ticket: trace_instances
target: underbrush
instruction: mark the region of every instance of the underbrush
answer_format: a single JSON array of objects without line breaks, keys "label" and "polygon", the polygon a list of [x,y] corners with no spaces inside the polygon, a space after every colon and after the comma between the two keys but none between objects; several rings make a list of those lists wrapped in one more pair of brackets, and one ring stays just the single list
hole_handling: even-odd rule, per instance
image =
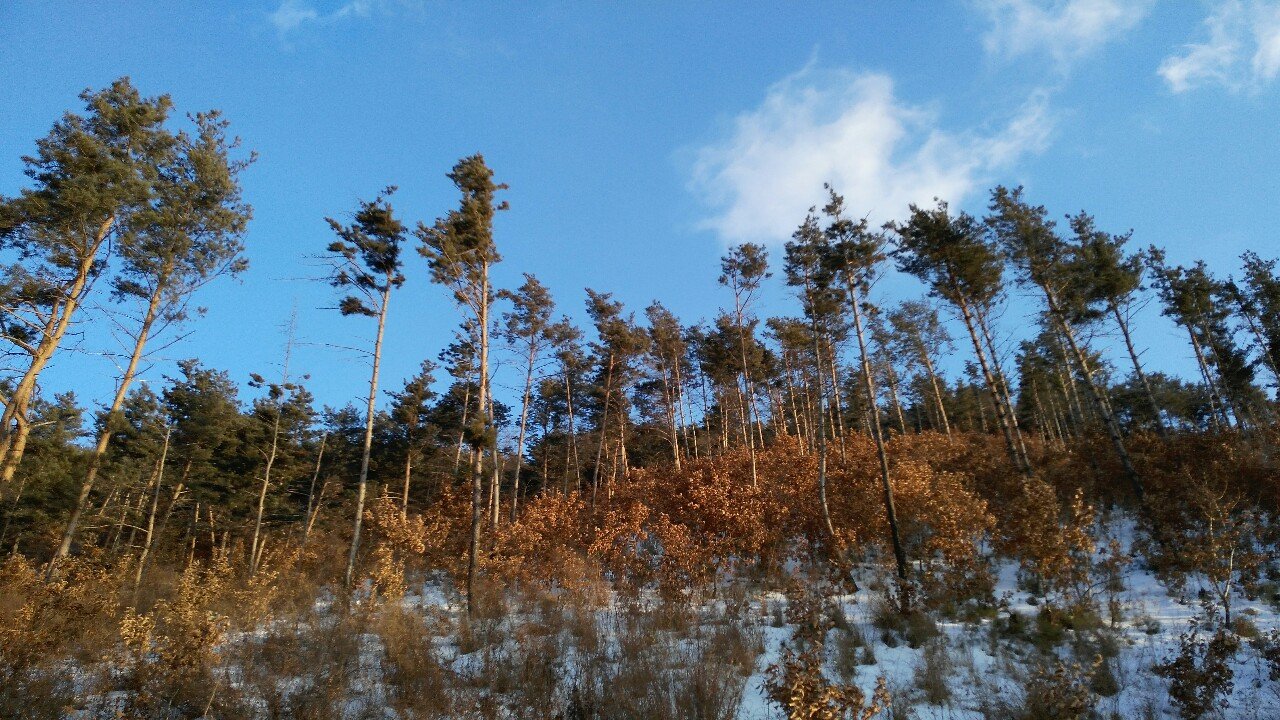
[{"label": "underbrush", "polygon": [[420,512],[406,513],[386,498],[372,502],[356,588],[342,588],[346,526],[321,523],[305,540],[280,534],[252,572],[242,543],[210,538],[158,548],[139,583],[132,554],[89,548],[49,572],[37,561],[15,554],[0,565],[0,717],[55,718],[564,718],[928,717],[930,713],[976,713],[1013,719],[1177,712],[1186,716],[1231,710],[1246,701],[1271,710],[1280,656],[1276,613],[1266,589],[1279,573],[1272,557],[1277,524],[1260,503],[1274,497],[1261,470],[1231,481],[1205,448],[1183,447],[1177,464],[1141,456],[1152,493],[1144,507],[1119,504],[1066,457],[1030,481],[991,464],[981,438],[897,437],[891,445],[902,539],[911,562],[907,580],[893,575],[872,447],[852,437],[828,469],[834,536],[820,523],[812,457],[783,441],[758,453],[759,487],[744,482],[750,459],[740,455],[690,462],[679,473],[639,470],[596,508],[578,495],[543,494],[523,502],[519,516],[486,533],[470,603],[463,595],[467,497],[448,488]]}]

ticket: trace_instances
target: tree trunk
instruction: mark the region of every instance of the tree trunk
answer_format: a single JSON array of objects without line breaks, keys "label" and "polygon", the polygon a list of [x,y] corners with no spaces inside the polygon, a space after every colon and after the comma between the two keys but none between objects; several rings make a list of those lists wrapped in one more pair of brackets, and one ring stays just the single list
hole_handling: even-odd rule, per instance
[{"label": "tree trunk", "polygon": [[410,493],[410,486],[413,464],[413,450],[410,441],[410,447],[406,449],[404,467],[400,517],[402,523],[407,521],[408,509],[408,501]]},{"label": "tree trunk", "polygon": [[465,441],[466,431],[470,406],[471,383],[469,381],[464,383],[464,391],[463,406],[461,420],[461,427],[459,431],[458,441],[455,453],[454,466],[454,472],[456,473],[460,467],[462,452]]},{"label": "tree trunk", "polygon": [[1222,402],[1198,341],[1191,326],[1186,326],[1191,343],[1203,381],[1209,393],[1210,421],[1213,429],[1220,432],[1231,427],[1230,419]]},{"label": "tree trunk", "polygon": [[513,475],[513,482],[510,518],[513,523],[516,518],[520,493],[520,477],[523,464],[523,457],[528,411],[530,404],[535,360],[536,356],[536,346],[531,341],[529,351],[525,387],[522,399],[521,411],[516,448],[516,460]]},{"label": "tree trunk", "polygon": [[1055,295],[1048,287],[1042,286],[1050,313],[1056,322],[1078,364],[1085,381],[1086,388],[1100,416],[1115,451],[1130,482],[1131,487],[1140,506],[1144,504],[1143,483],[1126,448],[1119,426],[1110,410],[1106,397],[1105,389],[1099,388],[1084,352],[1076,340],[1073,331],[1060,308]]},{"label": "tree trunk", "polygon": [[[501,474],[504,463],[495,439],[491,449],[492,459],[490,506],[490,524],[491,532],[496,531],[500,519]],[[490,415],[494,417],[492,402],[491,397]]]},{"label": "tree trunk", "polygon": [[811,391],[809,380],[802,375],[801,380],[803,390],[804,406],[804,412],[803,417],[805,424],[804,433],[808,440],[807,444],[811,449],[816,449],[814,423],[814,403]]},{"label": "tree trunk", "polygon": [[188,555],[185,567],[189,569],[194,563],[196,545],[197,543],[197,530],[200,514],[200,503],[196,502],[194,508],[192,520],[187,531],[187,538],[189,546]]},{"label": "tree trunk", "polygon": [[311,532],[320,510],[320,504],[323,500],[330,482],[327,478],[322,484],[316,496],[316,503],[307,519],[303,535],[303,543],[304,545]]},{"label": "tree trunk", "polygon": [[111,214],[100,224],[92,242],[76,267],[76,273],[65,294],[56,301],[40,334],[40,340],[32,350],[32,360],[10,396],[0,417],[0,482],[7,484],[12,480],[21,461],[30,431],[30,426],[26,414],[35,392],[38,377],[55,353],[71,324],[73,316],[91,285],[91,276],[96,257],[115,224],[116,218]]},{"label": "tree trunk", "polygon": [[1023,475],[1029,477],[1033,471],[1026,459],[1019,451],[1019,444],[1014,437],[1016,431],[1009,421],[995,378],[988,363],[976,323],[973,310],[965,300],[961,299],[958,303],[967,331],[968,330],[983,377],[996,411],[999,425],[1004,437],[1007,451],[1014,465]]},{"label": "tree trunk", "polygon": [[1064,447],[1068,436],[1064,420],[1053,399],[1051,394],[1048,400],[1050,413],[1053,420],[1053,425],[1058,441],[1059,448]]},{"label": "tree trunk", "polygon": [[821,367],[821,338],[816,320],[813,324],[813,330],[815,349],[815,360],[817,364],[815,376],[818,380],[817,397],[817,416],[818,420],[817,439],[818,465],[818,486],[820,503],[824,524],[832,540],[833,552],[839,553],[839,541],[831,518],[827,496],[827,456],[825,411],[824,404],[823,374]]},{"label": "tree trunk", "polygon": [[[1224,391],[1220,383],[1222,377],[1219,371],[1217,381],[1211,380],[1211,390],[1216,393],[1223,408],[1224,418],[1227,422],[1227,428],[1231,427],[1231,419],[1226,413],[1228,408],[1231,412],[1231,416],[1234,416],[1236,428],[1240,430],[1244,429],[1243,419],[1241,411],[1232,395]],[[1210,365],[1206,353],[1213,356],[1213,367],[1221,368],[1216,358],[1216,352],[1211,342],[1206,345],[1200,343],[1194,332],[1192,332],[1192,341],[1198,355],[1205,369],[1206,377],[1212,378]],[[1210,339],[1207,331],[1205,339]]]},{"label": "tree trunk", "polygon": [[[677,395],[668,399],[669,429],[671,440],[673,465],[677,473],[682,470],[682,464],[680,448],[680,444],[681,432],[679,414],[679,397]],[[674,393],[677,391],[674,388],[668,392]]]},{"label": "tree trunk", "polygon": [[675,369],[667,368],[667,359],[658,352],[658,372],[662,374],[662,394],[663,410],[667,417],[667,427],[668,437],[671,442],[671,463],[678,473],[680,469],[680,405],[680,391],[678,391],[678,375]]},{"label": "tree trunk", "polygon": [[1131,338],[1128,324],[1116,303],[1111,303],[1111,310],[1121,332],[1136,375],[1140,382],[1154,415],[1155,424],[1158,434],[1166,436],[1166,428],[1163,421],[1161,407],[1157,401],[1147,376],[1143,370],[1137,353]]},{"label": "tree trunk", "polygon": [[157,316],[167,281],[167,273],[157,283],[153,291],[136,338],[131,358],[121,378],[101,432],[91,456],[78,498],[60,544],[47,569],[48,576],[52,577],[58,562],[68,555],[83,513],[86,507],[113,432],[113,423],[124,402],[129,388],[137,372],[153,324]]},{"label": "tree trunk", "polygon": [[1004,402],[1006,422],[1011,426],[1015,443],[1025,465],[1030,469],[1031,465],[1025,443],[1020,430],[1016,409],[1016,404],[1013,399],[1009,383],[998,354],[990,328],[986,312],[987,308],[980,308],[977,313],[978,325],[990,354],[990,362]]},{"label": "tree trunk", "polygon": [[[549,481],[550,475],[549,469],[550,445],[548,441],[548,433],[549,429],[548,422],[549,413],[543,415],[540,425],[540,434],[542,449],[541,476],[544,490],[548,489],[550,485]],[[562,473],[563,478],[566,473]]]},{"label": "tree trunk", "polygon": [[[113,553],[118,551],[121,539],[123,536],[123,529],[126,522],[130,497],[126,494],[124,501],[120,505],[120,510],[119,517],[115,524],[114,535],[108,532],[109,544]],[[108,493],[108,500],[112,499],[117,492],[114,490]]]},{"label": "tree trunk", "polygon": [[604,456],[604,451],[606,440],[607,422],[612,394],[612,372],[615,360],[611,351],[608,359],[606,377],[605,390],[600,425],[598,429],[598,441],[597,456],[595,462],[592,479],[592,496],[591,505],[594,512],[599,483],[600,472]]},{"label": "tree trunk", "polygon": [[844,440],[846,433],[844,422],[844,404],[839,381],[838,368],[838,360],[835,349],[834,342],[829,341],[826,343],[829,357],[829,367],[832,383],[832,402],[829,409],[832,414],[832,427],[837,431],[842,463],[847,460]]},{"label": "tree trunk", "polygon": [[566,413],[568,437],[566,448],[566,466],[563,480],[565,485],[564,494],[568,496],[568,466],[572,458],[575,491],[581,492],[582,486],[580,473],[581,469],[581,463],[576,440],[576,431],[574,421],[574,414],[572,384],[570,374],[566,368],[564,375],[564,383],[566,399]]},{"label": "tree trunk", "polygon": [[937,406],[938,414],[946,436],[951,434],[951,429],[945,406],[936,373],[927,352],[921,349],[921,357],[929,379]]},{"label": "tree trunk", "polygon": [[1242,307],[1240,313],[1245,319],[1258,345],[1263,362],[1276,380],[1280,382],[1280,348],[1273,348],[1268,342],[1262,331],[1258,326],[1258,320],[1253,313]]},{"label": "tree trunk", "polygon": [[802,444],[808,445],[809,439],[806,434],[805,430],[802,426],[798,409],[797,396],[794,380],[794,374],[789,355],[784,349],[783,354],[784,369],[786,384],[786,399],[790,401],[790,406],[795,434],[801,439]]},{"label": "tree trunk", "polygon": [[256,574],[261,555],[260,541],[262,524],[265,508],[265,502],[271,479],[271,474],[278,452],[278,445],[281,417],[281,409],[277,403],[276,416],[273,423],[272,439],[261,485],[257,503],[254,529],[251,544],[250,575]]},{"label": "tree trunk", "polygon": [[[483,506],[483,438],[476,441],[472,458],[472,506],[470,536],[466,582],[467,606],[467,617],[473,617],[475,610],[475,583],[480,546]],[[480,291],[475,308],[480,341],[479,353],[480,357],[478,372],[477,407],[478,413],[484,415],[488,406],[488,365],[489,343],[488,310],[489,292],[489,263],[485,262],[482,269]],[[493,431],[493,417],[484,417],[483,425],[486,434]]]},{"label": "tree trunk", "polygon": [[366,411],[366,423],[363,442],[353,534],[343,585],[350,590],[354,579],[356,561],[360,543],[364,506],[366,498],[369,465],[372,446],[378,383],[383,340],[392,284],[391,273],[387,275],[383,288],[373,355],[373,362]]},{"label": "tree trunk", "polygon": [[[907,558],[902,544],[897,520],[889,466],[880,420],[875,401],[877,394],[867,347],[864,336],[859,299],[855,290],[855,280],[846,274],[849,297],[859,349],[865,391],[870,411],[870,429],[877,452],[887,522],[890,530],[891,542],[899,579],[904,580],[908,577]],[[905,421],[902,427],[905,435]]]},{"label": "tree trunk", "polygon": [[166,428],[166,433],[156,471],[155,483],[144,544],[139,557],[135,574],[135,581],[131,604],[136,608],[145,566],[152,546],[160,494],[171,434],[171,428]]},{"label": "tree trunk", "polygon": [[306,523],[302,539],[302,545],[306,544],[312,524],[314,515],[318,510],[318,501],[315,494],[315,486],[320,473],[328,433],[327,432],[322,435],[315,466],[308,490],[306,517]]},{"label": "tree trunk", "polygon": [[[495,430],[491,447],[492,463],[492,470],[490,484],[491,489],[489,497],[490,503],[490,524],[491,530],[496,530],[499,521],[502,459],[499,451],[497,434]],[[489,418],[496,417],[492,393],[490,393],[489,402]]]},{"label": "tree trunk", "polygon": [[753,427],[754,393],[748,368],[746,333],[744,314],[744,309],[741,302],[735,292],[735,312],[739,332],[740,346],[740,357],[742,365],[741,376],[745,395],[742,412],[744,428],[746,432],[750,457],[752,488],[758,487],[758,482],[755,429]]},{"label": "tree trunk", "polygon": [[891,399],[898,422],[900,431],[905,435],[907,432],[907,425],[899,395],[898,388],[898,379],[890,361],[886,358],[885,364]]},{"label": "tree trunk", "polygon": [[697,457],[696,445],[696,427],[692,433],[690,425],[693,412],[691,406],[686,413],[686,406],[689,401],[684,392],[684,377],[678,357],[674,365],[676,386],[675,393],[678,414],[679,430],[684,446],[684,455]]}]

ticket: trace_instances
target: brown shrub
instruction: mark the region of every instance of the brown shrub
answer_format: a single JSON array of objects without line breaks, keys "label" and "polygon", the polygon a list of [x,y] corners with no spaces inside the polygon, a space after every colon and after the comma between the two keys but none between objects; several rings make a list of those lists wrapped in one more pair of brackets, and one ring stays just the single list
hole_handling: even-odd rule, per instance
[{"label": "brown shrub", "polygon": [[818,646],[799,653],[785,647],[780,662],[768,668],[765,688],[771,701],[782,708],[788,718],[794,720],[869,720],[887,709],[891,703],[884,678],[879,678],[873,695],[869,700],[860,688],[852,684],[832,683],[822,672],[822,653]]}]

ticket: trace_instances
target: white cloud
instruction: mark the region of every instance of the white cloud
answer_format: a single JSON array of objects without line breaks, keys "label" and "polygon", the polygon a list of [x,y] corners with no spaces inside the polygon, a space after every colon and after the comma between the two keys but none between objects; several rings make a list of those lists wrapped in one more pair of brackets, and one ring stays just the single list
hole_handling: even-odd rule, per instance
[{"label": "white cloud", "polygon": [[990,20],[991,26],[983,38],[983,44],[989,54],[1007,58],[1036,53],[1045,53],[1062,68],[1136,26],[1145,16],[1154,0],[975,0],[976,5]]},{"label": "white cloud", "polygon": [[267,18],[282,36],[307,24],[328,24],[352,17],[362,17],[368,15],[372,5],[372,0],[351,0],[331,12],[322,13],[305,0],[283,0],[276,10]]},{"label": "white cloud", "polygon": [[315,9],[297,0],[285,0],[268,18],[280,33],[286,33],[308,22],[315,21],[319,16]]},{"label": "white cloud", "polygon": [[1165,58],[1157,70],[1174,93],[1181,93],[1206,84],[1218,84],[1234,92],[1259,90],[1280,75],[1280,3],[1262,0],[1227,0],[1216,5],[1203,22],[1209,36],[1205,42],[1186,44],[1180,53]]},{"label": "white cloud", "polygon": [[935,112],[898,101],[892,79],[882,74],[805,69],[770,88],[761,106],[736,118],[731,135],[722,142],[698,150],[692,185],[716,211],[703,225],[716,231],[725,241],[781,242],[789,237],[810,207],[823,202],[822,183],[829,182],[844,195],[851,211],[880,222],[900,216],[911,203],[928,203],[936,196],[959,203],[993,172],[1044,146],[1051,127],[1044,93],[1035,94],[1003,129],[990,135],[977,132],[951,133],[938,128]]}]

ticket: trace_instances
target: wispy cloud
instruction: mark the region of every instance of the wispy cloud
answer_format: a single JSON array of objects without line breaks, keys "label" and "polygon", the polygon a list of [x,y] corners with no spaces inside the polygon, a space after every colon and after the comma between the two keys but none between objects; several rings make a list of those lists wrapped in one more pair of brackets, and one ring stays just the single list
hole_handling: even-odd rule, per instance
[{"label": "wispy cloud", "polygon": [[327,12],[323,12],[306,0],[283,0],[276,10],[268,15],[269,22],[282,36],[306,26],[332,24],[347,19],[368,16],[376,5],[386,4],[375,0],[350,0]]},{"label": "wispy cloud", "polygon": [[1006,59],[1043,52],[1063,71],[1072,63],[1136,26],[1145,17],[1154,0],[973,0],[978,9],[987,16],[991,24],[982,41],[989,54]]},{"label": "wispy cloud", "polygon": [[1280,2],[1229,0],[1213,7],[1203,24],[1209,36],[1205,42],[1186,44],[1180,53],[1166,57],[1157,70],[1174,93],[1181,93],[1203,85],[1218,84],[1234,92],[1257,91],[1280,76]]},{"label": "wispy cloud", "polygon": [[1052,126],[1045,95],[1037,92],[999,131],[985,134],[979,131],[949,132],[938,127],[937,113],[899,101],[891,78],[882,74],[806,68],[770,88],[761,106],[736,118],[729,138],[698,150],[692,186],[715,211],[704,223],[727,241],[781,242],[789,237],[810,207],[822,201],[822,184],[828,181],[844,195],[852,210],[879,222],[897,217],[913,202],[929,202],[935,196],[958,202],[970,195],[991,173],[1044,146]]}]

